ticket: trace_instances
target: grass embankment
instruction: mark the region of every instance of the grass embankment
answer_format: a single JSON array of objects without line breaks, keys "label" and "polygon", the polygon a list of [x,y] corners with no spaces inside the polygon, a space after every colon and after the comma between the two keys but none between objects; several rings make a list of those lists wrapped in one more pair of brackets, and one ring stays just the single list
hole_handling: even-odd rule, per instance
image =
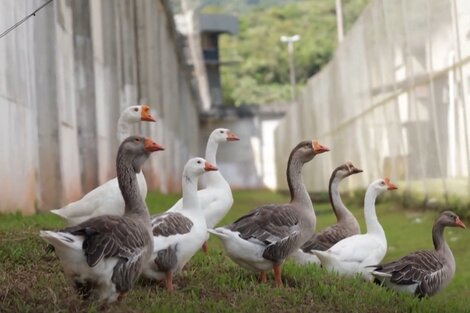
[{"label": "grass embankment", "polygon": [[[45,244],[38,236],[39,229],[57,229],[64,224],[52,214],[41,214],[30,217],[12,215],[0,215],[0,312],[94,312],[102,310],[111,312],[323,312],[470,312],[470,305],[466,301],[470,294],[470,232],[459,229],[447,229],[446,236],[453,250],[457,265],[456,276],[447,289],[433,298],[420,301],[406,295],[399,295],[378,286],[355,279],[345,279],[327,273],[313,266],[300,267],[287,261],[283,269],[284,288],[276,289],[270,275],[268,284],[260,286],[255,275],[238,267],[225,257],[217,238],[211,238],[208,258],[199,252],[176,279],[176,292],[168,294],[153,282],[140,281],[123,302],[104,308],[79,300],[65,280],[59,263],[55,255],[45,253]],[[389,250],[385,260],[392,260],[412,250],[432,247],[431,226],[436,214],[424,212],[404,212],[390,204],[380,204],[377,209],[379,218],[387,234]],[[235,193],[235,205],[223,222],[229,222],[261,203],[286,201],[287,197],[266,191],[240,191]],[[169,207],[176,199],[176,195],[165,196],[158,194],[149,194],[148,201],[151,212],[157,212]],[[318,230],[334,222],[334,217],[326,204],[317,204]],[[362,209],[358,206],[351,209],[362,223],[363,218]]]}]

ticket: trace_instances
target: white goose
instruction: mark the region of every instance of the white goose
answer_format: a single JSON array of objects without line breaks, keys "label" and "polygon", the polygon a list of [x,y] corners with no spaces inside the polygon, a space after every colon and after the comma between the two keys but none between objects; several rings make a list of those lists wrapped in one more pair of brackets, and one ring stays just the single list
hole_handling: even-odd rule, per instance
[{"label": "white goose", "polygon": [[377,180],[370,184],[366,192],[364,204],[364,210],[367,232],[364,234],[360,234],[345,238],[334,245],[326,251],[312,250],[311,253],[315,255],[320,259],[322,266],[328,270],[336,272],[341,275],[352,276],[359,274],[366,280],[372,280],[371,270],[370,265],[375,265],[381,262],[387,251],[387,243],[385,233],[376,216],[375,201],[377,196],[387,190],[393,190],[398,188],[388,180],[388,178]]},{"label": "white goose", "polygon": [[207,228],[205,219],[197,192],[197,187],[198,177],[202,174],[208,171],[217,171],[216,167],[202,158],[192,158],[186,164],[183,171],[182,186],[183,190],[182,207],[178,212],[168,212],[151,217],[151,226],[153,234],[154,249],[151,257],[145,266],[143,274],[150,279],[165,280],[165,286],[168,291],[173,291],[173,275],[181,270],[190,259],[198,250],[204,242],[207,236]]},{"label": "white goose", "polygon": [[[214,171],[206,174],[204,178],[206,185],[205,189],[200,189],[197,193],[206,220],[207,228],[212,228],[220,222],[229,211],[233,203],[233,198],[230,186],[219,171]],[[216,166],[217,166],[216,157],[218,146],[222,143],[234,141],[238,141],[240,138],[228,129],[222,128],[217,128],[210,134],[207,144],[205,157],[208,162]],[[182,198],[167,211],[171,212],[180,212],[182,208]],[[205,253],[207,253],[207,241],[209,234],[207,237],[202,248]]]},{"label": "white goose", "polygon": [[[124,200],[119,189],[117,178],[113,178],[89,192],[79,200],[68,204],[60,209],[51,210],[51,212],[65,219],[70,226],[79,224],[93,217],[104,215],[124,215]],[[146,105],[139,105],[126,108],[122,113],[119,119],[117,127],[117,135],[120,143],[130,136],[131,125],[140,121],[147,121],[156,122],[150,113],[150,108]],[[141,196],[145,199],[147,192],[147,186],[145,178],[141,170],[137,175],[137,180]]]}]

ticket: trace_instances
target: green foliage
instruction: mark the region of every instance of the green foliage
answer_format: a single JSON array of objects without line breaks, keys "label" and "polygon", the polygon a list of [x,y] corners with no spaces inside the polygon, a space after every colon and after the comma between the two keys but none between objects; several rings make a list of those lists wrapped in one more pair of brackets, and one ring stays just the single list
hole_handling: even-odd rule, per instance
[{"label": "green foliage", "polygon": [[[283,1],[260,1],[251,1],[251,7],[244,1],[235,2],[218,1],[218,4],[227,8],[227,12],[232,12],[236,3],[245,3],[239,5],[240,33],[238,37],[222,36],[220,44],[222,60],[240,59],[240,64],[223,67],[221,71],[225,102],[238,105],[243,104],[261,104],[278,100],[290,99],[290,88],[288,58],[286,45],[280,42],[280,35],[289,35],[298,34],[302,37],[295,45],[295,63],[297,84],[301,87],[306,82],[308,78],[317,73],[331,58],[337,42],[335,0]],[[368,0],[343,0],[343,12],[346,30],[350,27],[365,6]]]}]

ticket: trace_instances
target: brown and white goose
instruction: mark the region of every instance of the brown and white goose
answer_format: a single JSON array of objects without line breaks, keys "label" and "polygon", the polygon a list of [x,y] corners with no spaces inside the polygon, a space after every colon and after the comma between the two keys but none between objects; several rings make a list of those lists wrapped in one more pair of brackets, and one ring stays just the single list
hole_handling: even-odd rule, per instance
[{"label": "brown and white goose", "polygon": [[315,141],[301,141],[292,151],[289,158],[287,168],[287,179],[292,201],[286,204],[272,204],[259,207],[229,225],[208,231],[220,238],[228,255],[234,262],[251,271],[260,272],[260,278],[262,282],[266,281],[265,271],[273,269],[275,274],[275,281],[277,286],[282,285],[281,276],[281,264],[287,257],[299,249],[313,234],[315,227],[316,220],[311,199],[303,182],[301,172],[303,165],[313,159],[317,155],[330,150]]},{"label": "brown and white goose", "polygon": [[465,226],[456,214],[450,211],[444,211],[435,221],[432,231],[432,237],[435,250],[423,250],[414,252],[407,255],[398,260],[386,264],[378,265],[372,274],[387,287],[397,291],[409,293],[419,297],[432,296],[438,292],[448,284],[453,277],[455,272],[455,261],[452,253],[443,236],[445,226],[466,228]]},{"label": "brown and white goose", "polygon": [[349,211],[342,201],[339,190],[339,183],[345,178],[357,173],[361,173],[363,170],[356,168],[351,162],[347,162],[337,167],[332,173],[329,182],[329,195],[330,203],[337,220],[337,223],[326,228],[319,232],[314,234],[310,240],[305,243],[299,251],[292,255],[292,259],[298,264],[320,264],[320,260],[314,255],[309,252],[312,250],[316,250],[325,251],[338,242],[343,239],[350,236],[355,235],[360,233],[360,227],[358,222],[354,215]]},{"label": "brown and white goose", "polygon": [[142,165],[152,152],[164,149],[147,137],[130,136],[120,146],[117,156],[117,175],[120,189],[125,202],[125,211],[123,216],[105,215],[90,219],[78,225],[66,228],[60,231],[41,231],[40,236],[54,247],[55,252],[61,261],[66,275],[71,279],[78,293],[84,298],[92,297],[100,301],[113,302],[120,298],[133,287],[136,280],[142,271],[144,263],[150,257],[153,247],[151,234],[149,213],[146,204],[139,192],[136,173],[140,172]]}]

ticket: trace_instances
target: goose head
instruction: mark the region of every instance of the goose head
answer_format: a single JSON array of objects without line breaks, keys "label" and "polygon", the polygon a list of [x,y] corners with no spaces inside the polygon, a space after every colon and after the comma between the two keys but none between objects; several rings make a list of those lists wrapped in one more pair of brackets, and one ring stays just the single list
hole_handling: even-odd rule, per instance
[{"label": "goose head", "polygon": [[339,166],[336,170],[335,176],[339,178],[345,178],[351,175],[363,172],[363,170],[355,167],[350,161],[348,161],[343,164],[344,165]]},{"label": "goose head", "polygon": [[135,105],[127,108],[122,112],[121,117],[126,121],[129,123],[136,123],[142,121],[155,122],[155,120],[151,114],[150,111],[150,107],[146,105]]},{"label": "goose head", "polygon": [[382,193],[388,190],[394,190],[399,188],[391,182],[389,178],[385,178],[383,179],[379,179],[370,184],[370,185],[368,189],[371,189],[375,191],[377,195]]},{"label": "goose head", "polygon": [[320,144],[315,140],[311,140],[313,141],[303,141],[298,144],[292,151],[291,153],[291,157],[294,157],[298,159],[303,163],[305,163],[311,160],[312,160],[315,155],[323,153],[328,151],[330,150],[326,147]]},{"label": "goose head", "polygon": [[225,128],[217,128],[211,133],[210,138],[217,143],[221,143],[229,141],[236,141],[240,140],[238,136],[230,130]]},{"label": "goose head", "polygon": [[460,219],[454,212],[450,211],[445,211],[440,214],[440,215],[436,221],[436,225],[438,223],[442,225],[443,226],[455,227],[466,228],[464,224]]},{"label": "goose head", "polygon": [[118,155],[122,154],[127,159],[131,160],[135,172],[140,172],[142,166],[146,159],[154,152],[164,150],[162,146],[154,142],[152,139],[144,137],[138,136],[130,136],[124,140],[120,146]]},{"label": "goose head", "polygon": [[185,175],[189,175],[195,177],[199,176],[206,172],[212,171],[216,171],[218,170],[216,166],[208,162],[203,158],[197,157],[190,159],[186,164],[184,168]]}]

